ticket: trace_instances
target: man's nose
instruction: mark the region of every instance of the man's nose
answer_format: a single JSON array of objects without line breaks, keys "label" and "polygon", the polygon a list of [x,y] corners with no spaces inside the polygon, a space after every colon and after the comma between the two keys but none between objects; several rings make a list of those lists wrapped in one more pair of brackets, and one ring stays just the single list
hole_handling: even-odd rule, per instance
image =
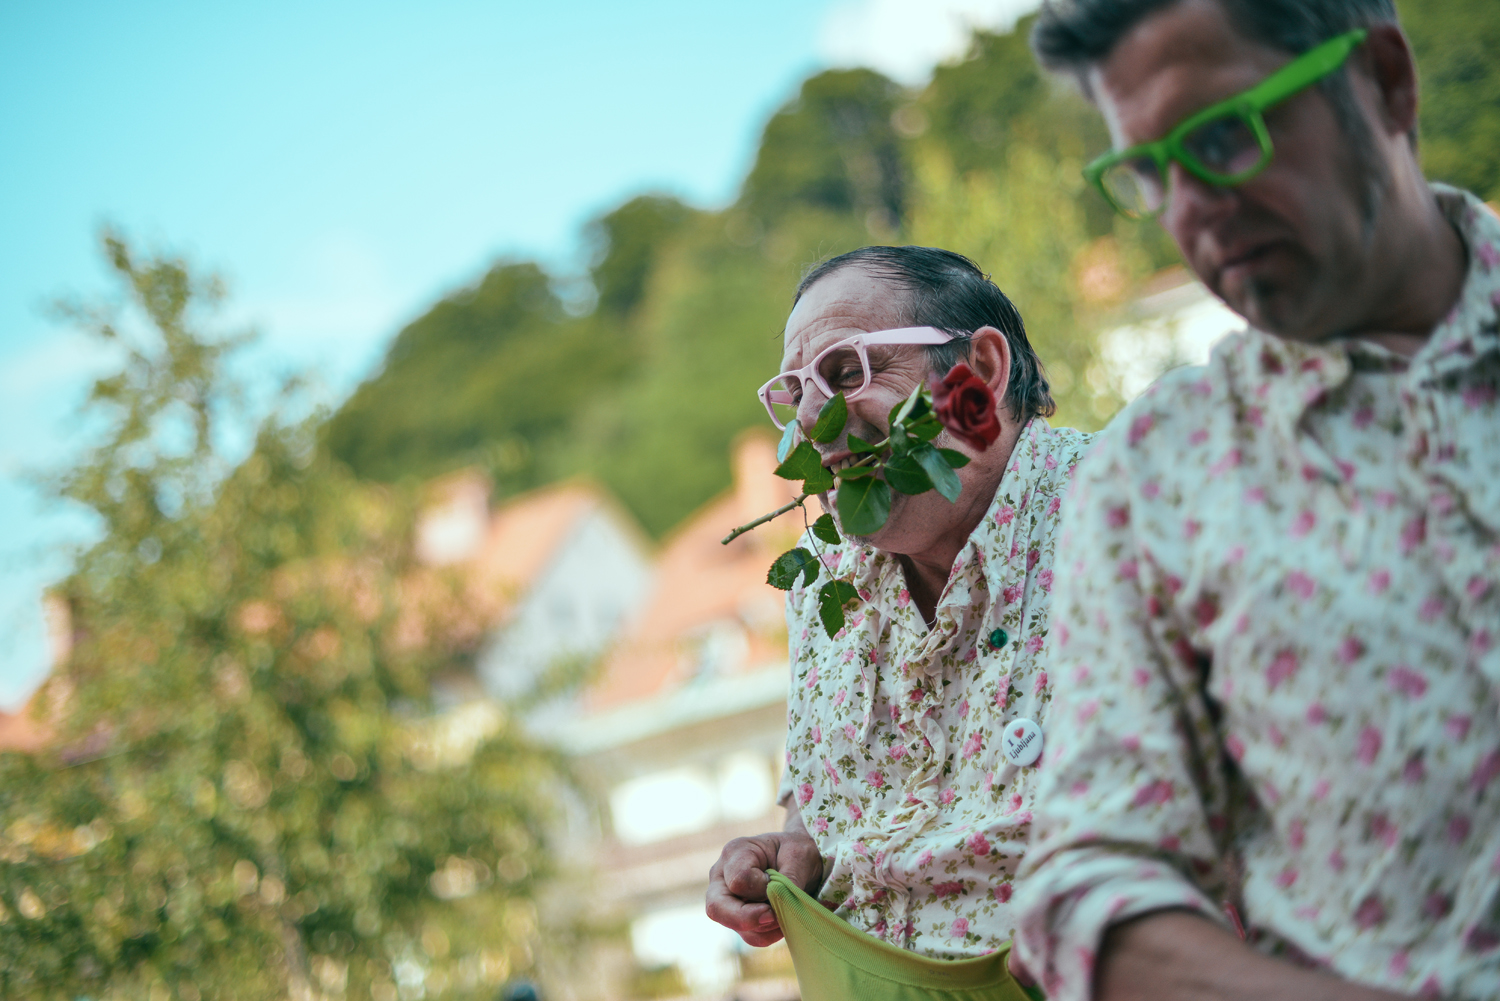
[{"label": "man's nose", "polygon": [[1169,179],[1168,200],[1161,218],[1162,224],[1185,247],[1189,245],[1186,239],[1201,228],[1217,223],[1234,210],[1239,197],[1235,188],[1212,184],[1202,180],[1177,163],[1173,161],[1169,166]]}]

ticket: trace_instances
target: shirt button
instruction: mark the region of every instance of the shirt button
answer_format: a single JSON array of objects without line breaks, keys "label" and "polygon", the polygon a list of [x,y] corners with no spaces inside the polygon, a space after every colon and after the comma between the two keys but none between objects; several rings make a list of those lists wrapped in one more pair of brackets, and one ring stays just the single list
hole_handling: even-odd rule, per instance
[{"label": "shirt button", "polygon": [[1008,642],[1008,635],[1005,630],[997,628],[990,633],[988,639],[988,645],[993,650],[998,650],[1004,647]]},{"label": "shirt button", "polygon": [[1043,734],[1038,724],[1028,718],[1018,718],[1006,723],[1002,738],[1002,748],[1007,761],[1019,767],[1028,767],[1035,763],[1042,753],[1043,745]]}]

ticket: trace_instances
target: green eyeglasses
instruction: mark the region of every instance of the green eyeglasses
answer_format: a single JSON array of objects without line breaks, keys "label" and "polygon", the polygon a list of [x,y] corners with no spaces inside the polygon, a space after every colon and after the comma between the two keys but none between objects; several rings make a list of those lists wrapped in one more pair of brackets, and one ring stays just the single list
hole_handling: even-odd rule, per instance
[{"label": "green eyeglasses", "polygon": [[1122,215],[1135,219],[1152,217],[1163,211],[1169,192],[1169,161],[1175,161],[1197,178],[1216,186],[1232,186],[1246,182],[1264,169],[1272,159],[1273,147],[1263,116],[1265,111],[1337,71],[1367,36],[1367,29],[1356,29],[1316,46],[1244,92],[1195,113],[1174,127],[1165,138],[1101,156],[1084,168],[1084,175]]}]

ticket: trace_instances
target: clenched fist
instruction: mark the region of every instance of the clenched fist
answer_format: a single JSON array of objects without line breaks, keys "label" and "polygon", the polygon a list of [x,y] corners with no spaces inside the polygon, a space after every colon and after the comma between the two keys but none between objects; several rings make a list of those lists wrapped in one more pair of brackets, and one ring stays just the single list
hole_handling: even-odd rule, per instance
[{"label": "clenched fist", "polygon": [[794,809],[789,816],[786,831],[735,839],[727,844],[710,872],[710,882],[706,897],[706,912],[711,919],[737,932],[747,944],[759,947],[771,945],[783,937],[767,898],[768,869],[778,871],[810,893],[814,893],[822,879],[823,861],[815,842],[810,837]]}]

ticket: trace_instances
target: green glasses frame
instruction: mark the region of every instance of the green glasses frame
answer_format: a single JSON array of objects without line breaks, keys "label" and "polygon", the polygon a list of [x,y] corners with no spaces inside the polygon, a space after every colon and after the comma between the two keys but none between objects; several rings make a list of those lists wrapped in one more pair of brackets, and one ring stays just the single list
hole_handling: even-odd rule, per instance
[{"label": "green glasses frame", "polygon": [[[1152,218],[1164,210],[1169,192],[1168,163],[1173,160],[1202,181],[1217,186],[1233,186],[1246,182],[1264,170],[1274,155],[1273,145],[1263,117],[1265,111],[1337,71],[1369,34],[1363,27],[1338,36],[1311,49],[1249,89],[1191,115],[1171,130],[1163,139],[1104,154],[1084,168],[1083,175],[1121,215],[1131,218]],[[1183,139],[1208,122],[1235,116],[1248,125],[1261,151],[1255,165],[1228,175],[1211,169],[1188,149]],[[1161,204],[1144,211],[1122,203],[1111,191],[1105,177],[1111,169],[1141,159],[1151,159],[1161,177]]]}]

